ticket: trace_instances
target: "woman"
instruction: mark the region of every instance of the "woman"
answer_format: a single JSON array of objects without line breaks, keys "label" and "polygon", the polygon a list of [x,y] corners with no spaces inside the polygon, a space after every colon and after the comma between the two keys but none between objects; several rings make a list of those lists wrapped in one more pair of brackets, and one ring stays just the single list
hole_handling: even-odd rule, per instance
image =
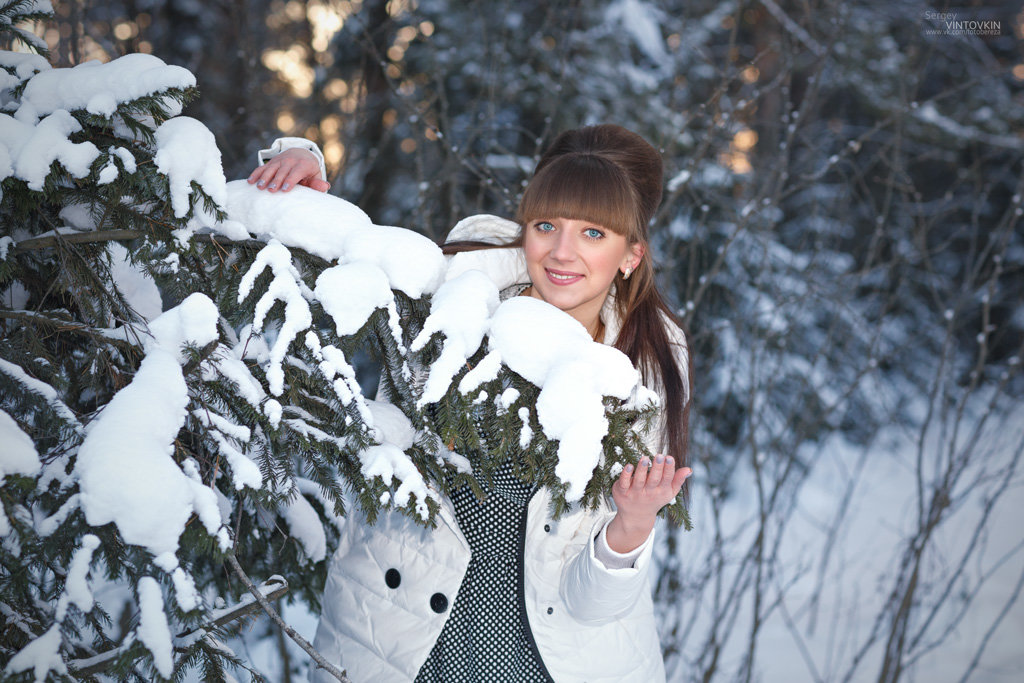
[{"label": "woman", "polygon": [[[661,200],[662,166],[659,154],[639,136],[620,127],[605,125],[569,131],[558,137],[543,156],[520,204],[516,223],[491,216],[474,216],[455,226],[444,248],[449,255],[502,247],[521,251],[525,268],[502,292],[502,297],[533,296],[554,305],[577,319],[596,340],[619,348],[641,369],[646,383],[662,395],[662,409],[650,443],[652,452],[668,451],[625,468],[612,487],[613,509],[571,511],[557,520],[548,518],[550,492],[520,481],[502,468],[481,502],[466,488],[444,501],[436,530],[424,529],[397,513],[383,516],[371,527],[355,519],[347,524],[330,568],[315,646],[355,681],[584,681],[664,681],[664,670],[655,628],[648,576],[657,511],[674,499],[691,471],[684,465],[689,396],[687,348],[684,335],[655,288],[653,267],[647,251],[647,226]],[[326,190],[317,149],[294,139],[277,147],[304,146],[279,153],[251,174],[249,182],[271,191],[287,191],[298,183]]]}]

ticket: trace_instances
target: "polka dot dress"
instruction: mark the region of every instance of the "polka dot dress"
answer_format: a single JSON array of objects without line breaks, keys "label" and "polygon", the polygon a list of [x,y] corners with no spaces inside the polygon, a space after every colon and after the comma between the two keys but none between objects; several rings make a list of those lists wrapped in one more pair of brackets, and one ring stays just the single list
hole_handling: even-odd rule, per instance
[{"label": "polka dot dress", "polygon": [[415,679],[416,683],[481,683],[499,681],[551,683],[552,680],[538,654],[524,614],[522,579],[523,545],[527,506],[535,488],[512,476],[510,465],[498,469],[490,487],[481,482],[487,494],[482,501],[467,487],[456,490],[452,496],[457,521],[470,546],[471,558],[449,618],[428,658]]}]

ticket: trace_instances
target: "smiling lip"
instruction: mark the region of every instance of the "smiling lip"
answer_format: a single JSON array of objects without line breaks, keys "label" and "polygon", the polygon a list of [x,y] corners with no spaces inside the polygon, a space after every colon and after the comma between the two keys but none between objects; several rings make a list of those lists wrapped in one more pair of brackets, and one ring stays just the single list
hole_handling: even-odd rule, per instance
[{"label": "smiling lip", "polygon": [[545,272],[549,281],[557,285],[569,285],[584,279],[581,274],[563,271],[559,271],[550,269],[545,269]]}]

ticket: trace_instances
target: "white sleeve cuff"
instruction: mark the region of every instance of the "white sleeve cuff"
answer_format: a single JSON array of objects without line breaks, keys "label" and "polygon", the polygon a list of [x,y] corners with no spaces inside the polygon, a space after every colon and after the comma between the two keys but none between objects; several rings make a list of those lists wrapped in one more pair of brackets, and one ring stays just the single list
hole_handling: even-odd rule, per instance
[{"label": "white sleeve cuff", "polygon": [[288,149],[299,148],[309,150],[317,159],[319,164],[322,179],[326,181],[327,177],[323,153],[315,143],[304,138],[294,137],[284,137],[276,139],[270,148],[259,150],[258,155],[259,166],[265,164],[267,161]]},{"label": "white sleeve cuff", "polygon": [[636,561],[644,551],[652,542],[654,534],[653,530],[644,542],[634,550],[626,553],[619,553],[610,548],[606,538],[607,524],[605,524],[597,535],[594,545],[594,552],[596,559],[602,563],[606,569],[610,570],[631,568],[635,566]]}]

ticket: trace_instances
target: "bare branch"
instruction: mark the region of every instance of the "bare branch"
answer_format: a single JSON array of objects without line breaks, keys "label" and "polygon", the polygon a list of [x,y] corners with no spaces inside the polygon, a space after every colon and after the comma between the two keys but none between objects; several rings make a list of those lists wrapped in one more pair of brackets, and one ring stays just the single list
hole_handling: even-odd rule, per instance
[{"label": "bare branch", "polygon": [[315,661],[318,666],[324,669],[342,683],[351,683],[345,673],[326,660],[316,649],[290,626],[285,622],[244,571],[233,554],[229,554],[226,558],[236,574],[246,586],[262,608],[275,623]]}]

